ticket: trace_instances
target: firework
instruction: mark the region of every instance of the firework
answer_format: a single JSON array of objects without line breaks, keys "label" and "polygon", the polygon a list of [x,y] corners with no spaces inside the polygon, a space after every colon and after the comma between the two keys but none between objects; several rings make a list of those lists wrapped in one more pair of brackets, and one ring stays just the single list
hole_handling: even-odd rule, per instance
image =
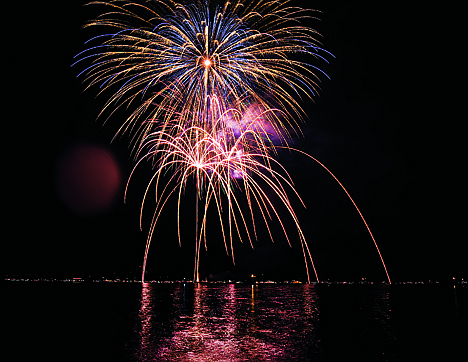
[{"label": "firework", "polygon": [[[200,1],[187,5],[170,0],[151,0],[140,3],[126,0],[116,0],[108,2],[90,2],[107,9],[85,27],[105,29],[104,33],[89,40],[87,49],[77,55],[74,65],[89,64],[80,73],[88,87],[98,87],[109,96],[100,114],[111,116],[120,108],[127,108],[129,115],[118,128],[117,134],[130,133],[137,166],[146,161],[153,163],[154,173],[145,191],[140,214],[140,228],[145,203],[150,187],[154,185],[156,192],[156,205],[147,239],[142,277],[144,281],[149,248],[156,224],[165,205],[172,196],[177,198],[179,240],[180,244],[180,211],[181,199],[189,179],[194,179],[197,193],[195,210],[197,223],[194,280],[198,281],[199,256],[202,243],[206,246],[207,211],[210,207],[217,210],[226,250],[234,258],[233,237],[237,234],[242,241],[242,229],[250,243],[257,238],[256,219],[261,219],[273,240],[270,224],[273,219],[279,223],[289,244],[289,238],[277,207],[269,195],[275,198],[293,220],[301,243],[309,282],[309,262],[318,278],[309,249],[288,195],[292,193],[301,201],[286,170],[275,158],[277,147],[287,148],[291,133],[297,133],[303,113],[299,101],[303,97],[313,97],[319,88],[319,75],[327,75],[304,59],[324,60],[329,53],[322,49],[315,30],[301,25],[302,20],[314,18],[315,12],[292,6],[290,0],[227,1],[220,5]],[[315,158],[310,156],[333,176],[352,201],[371,235],[390,281],[383,259],[367,223],[348,192],[333,174]],[[240,194],[244,195],[247,206],[246,211],[241,207]],[[168,183],[162,181],[162,173],[170,175]]]}]

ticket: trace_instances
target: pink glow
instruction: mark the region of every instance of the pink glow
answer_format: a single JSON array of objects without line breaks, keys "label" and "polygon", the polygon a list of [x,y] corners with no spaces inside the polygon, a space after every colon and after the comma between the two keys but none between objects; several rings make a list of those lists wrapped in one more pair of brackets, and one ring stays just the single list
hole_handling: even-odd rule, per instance
[{"label": "pink glow", "polygon": [[274,142],[282,139],[282,135],[279,129],[275,128],[272,123],[274,114],[278,110],[274,109],[265,109],[261,106],[257,104],[254,104],[249,107],[240,120],[236,120],[231,117],[230,114],[225,115],[223,119],[226,125],[226,127],[230,129],[237,138],[241,133],[247,130],[257,134]]}]

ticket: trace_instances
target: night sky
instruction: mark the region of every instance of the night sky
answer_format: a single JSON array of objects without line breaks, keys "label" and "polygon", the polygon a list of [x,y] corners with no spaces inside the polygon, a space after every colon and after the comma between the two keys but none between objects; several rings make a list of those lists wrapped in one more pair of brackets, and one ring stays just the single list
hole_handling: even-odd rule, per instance
[{"label": "night sky", "polygon": [[[322,10],[321,20],[312,24],[323,36],[323,46],[337,57],[328,64],[318,64],[332,79],[323,78],[321,95],[312,101],[305,99],[302,103],[309,120],[301,127],[305,137],[293,139],[294,146],[319,159],[341,180],[359,206],[376,238],[393,280],[444,280],[454,276],[468,278],[465,256],[466,239],[461,230],[463,203],[457,189],[461,183],[451,164],[456,156],[450,153],[452,138],[448,138],[448,113],[439,112],[442,102],[435,79],[440,69],[427,58],[429,49],[436,50],[440,35],[425,32],[428,20],[423,10],[397,6],[394,2],[356,1],[311,1],[307,6]],[[81,28],[90,13],[77,2],[50,2],[30,12],[19,26],[8,53],[12,64],[6,71],[9,94],[5,105],[4,130],[3,200],[4,211],[1,259],[1,271],[4,276],[73,277],[78,276],[139,277],[152,205],[146,209],[142,232],[139,228],[139,208],[144,189],[151,176],[151,168],[143,165],[131,183],[127,203],[122,202],[124,187],[133,165],[126,137],[110,142],[125,112],[118,113],[103,127],[103,120],[94,121],[107,96],[95,98],[97,88],[83,93],[84,86],[76,76],[80,69],[70,68],[74,56],[85,48],[83,44],[92,33]],[[339,186],[322,168],[306,157],[281,151],[278,158],[286,167],[308,209],[302,208],[298,202],[296,208],[321,280],[352,280],[365,277],[371,280],[385,280],[385,275],[371,238],[354,207]],[[208,251],[201,254],[200,274],[214,278],[242,277],[251,273],[278,279],[305,279],[301,248],[292,224],[286,222],[290,232],[292,249],[279,232],[273,245],[263,229],[253,251],[248,244],[236,245],[236,267],[226,254],[215,218],[208,235]],[[178,247],[175,206],[169,204],[156,229],[148,266],[148,278],[192,278],[194,253],[193,188],[188,187],[182,214],[182,247]]]}]

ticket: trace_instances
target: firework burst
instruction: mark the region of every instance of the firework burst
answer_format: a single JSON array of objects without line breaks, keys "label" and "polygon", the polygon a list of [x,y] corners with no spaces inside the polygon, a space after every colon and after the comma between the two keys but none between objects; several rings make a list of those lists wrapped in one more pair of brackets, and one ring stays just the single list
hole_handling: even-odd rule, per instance
[{"label": "firework burst", "polygon": [[319,79],[315,72],[323,73],[313,66],[298,59],[305,55],[326,60],[322,55],[329,54],[322,49],[317,39],[319,35],[316,31],[300,25],[300,21],[314,16],[312,12],[288,5],[289,1],[228,1],[222,6],[201,2],[186,6],[170,1],[146,1],[145,5],[122,0],[107,2],[91,2],[106,6],[109,10],[85,26],[117,29],[113,33],[96,37],[89,41],[90,48],[77,55],[77,63],[87,60],[92,63],[80,73],[89,87],[96,86],[112,94],[102,110],[112,113],[121,106],[128,106],[133,102],[139,103],[118,132],[136,131],[135,144],[137,149],[146,135],[152,132],[155,123],[172,123],[176,117],[182,127],[198,126],[209,127],[210,97],[217,96],[223,112],[233,105],[243,112],[252,104],[259,104],[266,108],[276,107],[289,110],[281,121],[273,113],[269,114],[271,124],[284,132],[287,125],[296,125],[296,119],[301,119],[302,111],[296,95],[309,97],[316,93]]},{"label": "firework burst", "polygon": [[[270,155],[270,151],[261,140],[267,131],[263,128],[260,132],[257,120],[265,116],[267,112],[259,112],[255,119],[250,118],[247,126],[239,110],[229,109],[217,119],[210,131],[198,126],[182,127],[176,123],[169,131],[164,130],[153,132],[147,136],[141,150],[142,154],[135,168],[143,161],[152,161],[156,170],[148,185],[142,204],[140,216],[140,226],[146,197],[151,185],[155,184],[157,202],[147,240],[143,269],[143,278],[145,274],[147,257],[155,226],[163,208],[171,195],[176,194],[178,207],[180,212],[181,197],[189,179],[194,179],[197,190],[197,228],[198,232],[196,246],[194,280],[198,280],[199,255],[202,241],[206,244],[206,227],[208,206],[212,203],[217,211],[227,253],[231,255],[234,263],[233,232],[242,240],[241,228],[247,232],[247,238],[252,246],[252,238],[249,229],[253,230],[254,237],[257,238],[254,208],[258,210],[272,240],[274,239],[270,227],[270,222],[275,219],[281,227],[289,244],[289,238],[277,208],[266,190],[271,190],[278,201],[285,207],[295,224],[304,254],[308,280],[310,281],[308,261],[317,275],[309,249],[290,201],[286,189],[290,190],[300,199],[286,170]],[[241,209],[238,195],[245,195],[248,207],[248,213]],[[161,175],[169,170],[171,180],[160,186]],[[226,127],[226,120],[245,126],[232,128]],[[228,203],[225,211],[221,205],[224,198]],[[198,202],[202,202],[201,208],[202,212],[199,218]],[[180,242],[180,222],[178,213],[179,244]],[[223,214],[227,214],[227,226],[223,220]],[[176,187],[170,187],[171,181],[175,181]]]}]

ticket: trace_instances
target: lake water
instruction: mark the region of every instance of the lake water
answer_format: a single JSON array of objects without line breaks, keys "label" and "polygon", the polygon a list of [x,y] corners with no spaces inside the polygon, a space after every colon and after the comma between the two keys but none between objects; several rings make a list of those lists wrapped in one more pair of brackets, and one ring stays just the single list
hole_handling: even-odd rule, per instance
[{"label": "lake water", "polygon": [[3,302],[2,325],[4,349],[2,355],[12,361],[50,360],[55,361],[335,361],[356,360],[363,361],[466,360],[468,286],[459,285],[455,288],[449,285],[293,285],[192,284],[60,283],[5,282],[0,285]]}]

